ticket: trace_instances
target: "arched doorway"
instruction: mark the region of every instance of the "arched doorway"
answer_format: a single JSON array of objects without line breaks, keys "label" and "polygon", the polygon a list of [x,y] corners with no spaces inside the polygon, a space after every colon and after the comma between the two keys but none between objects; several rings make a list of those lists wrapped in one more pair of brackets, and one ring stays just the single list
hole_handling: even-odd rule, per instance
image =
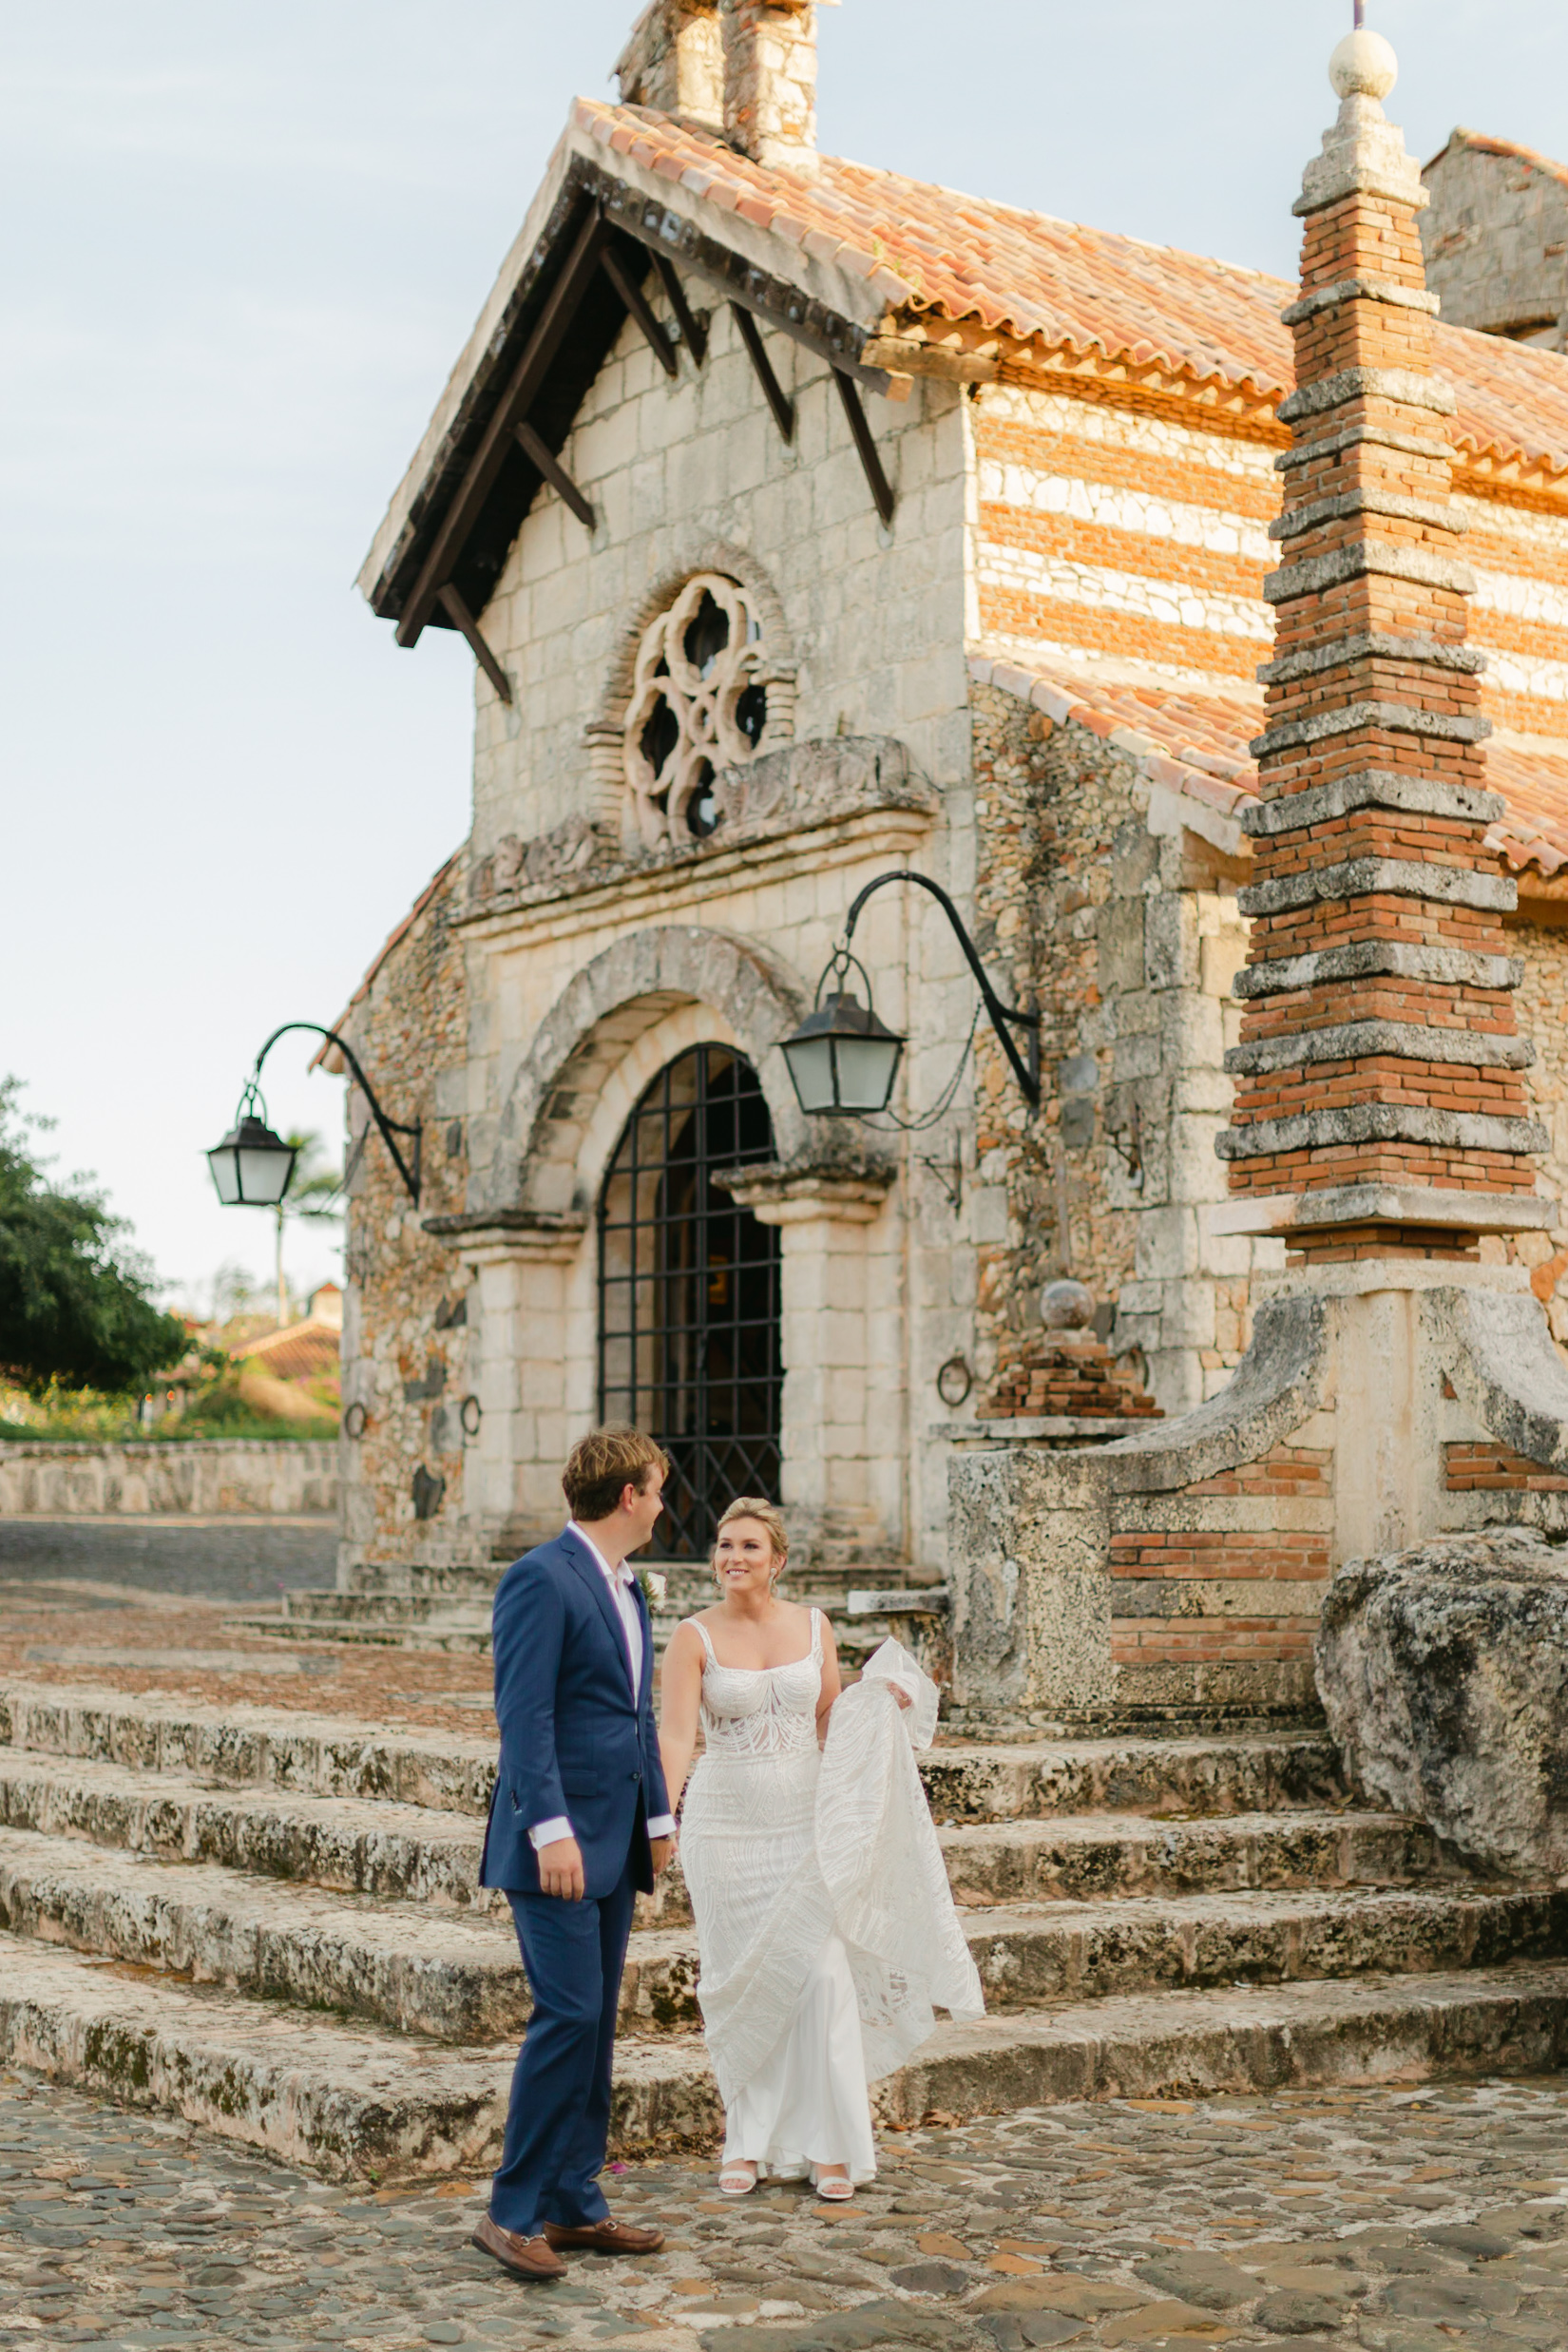
[{"label": "arched doorway", "polygon": [[725,1504],[739,1493],[778,1497],[782,1378],[779,1236],[713,1181],[715,1171],[773,1157],[772,1121],[755,1070],[732,1048],[710,1042],[688,1049],[666,1066],[645,1091],[624,1130],[602,1188],[599,1209],[599,1409],[603,1422],[635,1424],[658,1439],[674,1463],[655,1547],[664,1558],[688,1558],[705,1555]]}]

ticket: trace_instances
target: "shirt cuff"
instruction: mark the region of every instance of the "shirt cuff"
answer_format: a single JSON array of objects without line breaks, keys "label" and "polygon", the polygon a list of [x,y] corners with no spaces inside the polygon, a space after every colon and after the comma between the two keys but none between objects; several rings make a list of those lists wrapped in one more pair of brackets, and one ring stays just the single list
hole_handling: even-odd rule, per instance
[{"label": "shirt cuff", "polygon": [[565,1817],[554,1817],[529,1827],[527,1833],[530,1844],[536,1852],[545,1845],[573,1835],[570,1820]]},{"label": "shirt cuff", "polygon": [[647,1824],[647,1831],[650,1839],[667,1838],[673,1836],[675,1829],[675,1822],[672,1815],[662,1814],[650,1820]]}]

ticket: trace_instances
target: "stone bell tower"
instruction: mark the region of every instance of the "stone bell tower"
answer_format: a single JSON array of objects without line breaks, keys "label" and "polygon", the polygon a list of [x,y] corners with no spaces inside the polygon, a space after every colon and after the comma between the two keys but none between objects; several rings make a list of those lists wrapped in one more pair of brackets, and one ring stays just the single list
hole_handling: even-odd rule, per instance
[{"label": "stone bell tower", "polygon": [[1273,535],[1283,558],[1264,590],[1277,615],[1253,808],[1254,878],[1238,901],[1252,924],[1230,1126],[1217,1142],[1233,1190],[1215,1230],[1283,1237],[1287,1269],[1255,1282],[1253,1339],[1228,1387],[1194,1412],[1094,1449],[1044,1449],[994,1425],[957,1447],[950,1477],[950,1573],[956,1706],[970,1722],[1284,1721],[1316,1712],[1311,1648],[1324,1590],[1343,1561],[1485,1526],[1568,1525],[1568,1373],[1505,1236],[1553,1220],[1531,1166],[1548,1138],[1530,1111],[1522,1074],[1534,1056],[1512,1016],[1520,972],[1501,930],[1517,891],[1483,839],[1503,803],[1486,790],[1479,656],[1467,646],[1463,514],[1450,500],[1452,392],[1436,374],[1417,218],[1425,191],[1381,104],[1397,73],[1388,44],[1358,28],[1332,55],[1339,116],[1305,172],[1300,296],[1282,314],[1294,332],[1297,383],[1277,412],[1291,430]]}]

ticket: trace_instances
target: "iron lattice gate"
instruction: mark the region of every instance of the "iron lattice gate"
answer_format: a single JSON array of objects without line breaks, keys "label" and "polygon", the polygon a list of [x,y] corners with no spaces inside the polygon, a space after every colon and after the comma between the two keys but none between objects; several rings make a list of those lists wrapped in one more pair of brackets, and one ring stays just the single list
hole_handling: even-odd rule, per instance
[{"label": "iron lattice gate", "polygon": [[602,1193],[599,1211],[599,1407],[602,1422],[634,1424],[658,1439],[674,1463],[654,1549],[662,1558],[705,1557],[723,1507],[738,1494],[777,1498],[780,1463],[781,1355],[779,1236],[713,1181],[715,1171],[773,1157],[771,1120],[755,1073],[732,1048],[704,1043],[679,1056],[650,1084],[624,1129]]}]

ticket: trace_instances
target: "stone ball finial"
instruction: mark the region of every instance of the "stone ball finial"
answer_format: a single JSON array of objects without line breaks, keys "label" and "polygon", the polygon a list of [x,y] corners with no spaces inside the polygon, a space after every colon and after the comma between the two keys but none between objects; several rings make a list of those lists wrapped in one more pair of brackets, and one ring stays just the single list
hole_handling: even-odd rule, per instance
[{"label": "stone ball finial", "polygon": [[1359,93],[1380,101],[1392,90],[1398,76],[1398,61],[1391,45],[1378,33],[1363,27],[1343,37],[1332,52],[1329,67],[1329,81],[1341,100]]},{"label": "stone ball finial", "polygon": [[1073,1279],[1059,1279],[1046,1286],[1042,1295],[1041,1310],[1045,1329],[1052,1330],[1085,1329],[1092,1323],[1095,1312],[1095,1302],[1092,1292],[1082,1284]]}]

